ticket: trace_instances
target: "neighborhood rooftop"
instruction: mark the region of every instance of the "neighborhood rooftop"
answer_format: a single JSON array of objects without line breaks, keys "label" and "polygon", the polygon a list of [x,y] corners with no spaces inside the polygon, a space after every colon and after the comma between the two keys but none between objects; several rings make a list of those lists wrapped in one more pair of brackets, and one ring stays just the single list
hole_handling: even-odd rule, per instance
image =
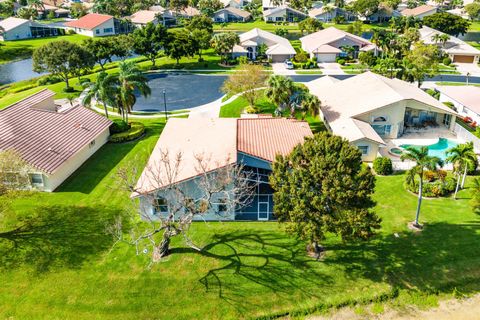
[{"label": "neighborhood rooftop", "polygon": [[25,23],[28,23],[29,21],[30,20],[18,18],[14,17],[9,17],[4,20],[0,21],[0,29],[3,29],[4,32],[11,30]]},{"label": "neighborhood rooftop", "polygon": [[80,106],[67,107],[62,111],[54,110],[53,100],[54,92],[45,89],[0,111],[0,150],[8,150],[12,149],[19,153],[24,160],[32,166],[46,173],[54,173],[56,169],[66,162],[82,148],[88,144],[111,124],[110,120],[92,111]]},{"label": "neighborhood rooftop", "polygon": [[403,16],[417,16],[428,12],[436,9],[437,8],[429,5],[422,5],[415,8],[409,9],[408,8],[406,9],[401,12]]},{"label": "neighborhood rooftop", "polygon": [[438,86],[437,90],[444,94],[463,105],[469,109],[480,115],[480,87],[471,85],[469,86]]},{"label": "neighborhood rooftop", "polygon": [[108,15],[94,13],[90,13],[79,19],[74,21],[67,22],[66,21],[65,26],[69,27],[76,28],[91,30],[113,18],[112,16]]}]

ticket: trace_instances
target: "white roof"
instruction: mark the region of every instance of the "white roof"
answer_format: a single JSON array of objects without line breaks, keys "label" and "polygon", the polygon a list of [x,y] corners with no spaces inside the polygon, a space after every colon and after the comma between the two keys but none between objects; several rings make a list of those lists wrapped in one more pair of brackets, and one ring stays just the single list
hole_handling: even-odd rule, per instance
[{"label": "white roof", "polygon": [[[146,167],[137,183],[136,190],[140,193],[148,192],[156,190],[166,186],[172,183],[177,183],[199,175],[196,157],[200,156],[204,157],[207,167],[207,171],[214,170],[237,161],[237,151],[236,147],[237,139],[236,125],[237,119],[233,118],[217,118],[213,119],[195,118],[193,122],[192,119],[170,118],[167,123],[151,155]],[[169,158],[172,165],[177,155],[181,153],[182,159],[177,174],[174,179],[167,177],[168,172],[162,164],[160,160],[164,152],[168,152]]]},{"label": "white roof", "polygon": [[480,87],[474,86],[468,85],[470,86],[438,86],[436,89],[447,96],[464,106],[478,114],[480,114]]},{"label": "white roof", "polygon": [[375,142],[379,144],[386,145],[385,141],[384,141],[372,127],[369,123],[359,120],[351,118],[342,118],[329,122],[330,127],[335,134],[343,137],[350,142],[354,142],[359,140],[366,139]]},{"label": "white roof", "polygon": [[30,22],[30,20],[13,17],[10,17],[6,19],[1,21],[0,22],[0,27],[2,27],[5,32],[17,28],[17,27]]},{"label": "white roof", "polygon": [[267,54],[295,54],[296,52],[291,44],[288,39],[279,36],[269,32],[263,30],[258,28],[254,28],[254,29],[239,35],[241,46],[247,46],[252,45],[252,42],[258,45],[258,44],[265,43],[268,47]]},{"label": "white roof", "polygon": [[361,46],[365,46],[373,44],[371,42],[365,39],[360,37],[338,29],[334,27],[330,27],[300,38],[300,40],[302,43],[302,47],[309,53],[315,52],[316,49],[322,46],[344,38],[348,38],[353,41],[358,42]]},{"label": "white roof", "polygon": [[294,12],[300,15],[307,16],[305,13],[295,9],[288,7],[290,6],[284,5],[282,5],[280,6],[266,10],[263,12],[263,16],[266,17],[267,17],[273,14],[277,14],[278,12],[285,11],[289,10]]},{"label": "white roof", "polygon": [[[447,53],[452,54],[463,54],[480,55],[480,51],[467,43],[453,36],[449,35],[450,39],[443,46],[441,43],[437,43],[441,49]],[[432,44],[436,43],[431,39],[436,33],[441,35],[446,34],[435,29],[425,26],[419,29],[420,35],[420,40],[427,44]]]},{"label": "white roof", "polygon": [[239,45],[234,45],[232,52],[237,53],[248,53],[248,50],[243,47]]},{"label": "white roof", "polygon": [[326,86],[339,82],[340,80],[331,76],[325,75],[327,76],[322,76],[314,80],[305,83],[305,84],[309,89],[310,93],[314,94],[318,96],[319,96],[322,89]]},{"label": "white roof", "polygon": [[141,10],[136,12],[129,17],[130,21],[135,24],[146,24],[150,22],[152,22],[156,20],[156,16],[160,13],[159,11]]},{"label": "white roof", "polygon": [[339,49],[328,44],[324,44],[314,50],[314,53],[340,53],[343,51]]}]

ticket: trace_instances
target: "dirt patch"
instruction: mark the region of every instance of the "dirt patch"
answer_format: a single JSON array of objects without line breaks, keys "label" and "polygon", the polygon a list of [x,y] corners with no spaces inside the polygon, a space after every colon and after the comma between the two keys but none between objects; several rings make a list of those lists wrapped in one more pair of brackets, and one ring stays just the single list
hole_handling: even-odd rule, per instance
[{"label": "dirt patch", "polygon": [[371,319],[394,320],[468,320],[480,320],[480,293],[472,297],[459,300],[458,299],[444,300],[439,302],[439,306],[425,311],[412,307],[405,310],[399,310],[386,307],[383,313],[376,314],[372,312],[372,308],[365,307],[360,313],[358,309],[352,307],[335,310],[327,315],[319,316],[313,316],[306,319],[313,320],[360,320]]}]

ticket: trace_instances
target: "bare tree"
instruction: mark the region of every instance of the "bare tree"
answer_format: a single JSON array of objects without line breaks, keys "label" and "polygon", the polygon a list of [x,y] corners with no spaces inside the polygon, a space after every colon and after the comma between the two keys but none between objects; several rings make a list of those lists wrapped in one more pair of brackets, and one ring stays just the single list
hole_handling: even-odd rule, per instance
[{"label": "bare tree", "polygon": [[23,160],[19,154],[13,150],[6,150],[4,151],[0,151],[0,195],[12,190],[23,189],[29,186],[30,182],[28,172],[28,167],[27,163]]},{"label": "bare tree", "polygon": [[209,220],[216,216],[219,220],[232,218],[235,211],[247,205],[252,201],[258,182],[240,165],[227,159],[221,162],[214,162],[208,157],[198,154],[194,154],[194,162],[195,178],[183,182],[180,176],[185,164],[184,157],[180,152],[171,157],[168,152],[161,151],[159,160],[145,168],[143,176],[150,187],[146,189],[144,184],[136,182],[139,173],[135,167],[129,166],[120,169],[118,174],[123,183],[124,187],[134,195],[134,209],[140,213],[141,219],[148,225],[134,228],[130,232],[129,239],[125,239],[122,229],[122,222],[119,218],[113,225],[109,226],[107,231],[115,237],[117,243],[121,241],[136,246],[137,254],[141,252],[140,247],[145,241],[151,246],[153,252],[152,261],[156,262],[168,254],[172,237],[182,236],[188,246],[196,250],[201,251],[188,236],[188,232],[193,220]]}]

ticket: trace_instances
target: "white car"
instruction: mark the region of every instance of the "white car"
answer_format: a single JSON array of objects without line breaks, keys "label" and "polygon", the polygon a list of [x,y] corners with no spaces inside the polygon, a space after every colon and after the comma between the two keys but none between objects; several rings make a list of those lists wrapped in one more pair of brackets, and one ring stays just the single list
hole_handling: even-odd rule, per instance
[{"label": "white car", "polygon": [[286,69],[294,69],[294,67],[293,63],[289,60],[285,60],[284,64],[285,64]]}]

